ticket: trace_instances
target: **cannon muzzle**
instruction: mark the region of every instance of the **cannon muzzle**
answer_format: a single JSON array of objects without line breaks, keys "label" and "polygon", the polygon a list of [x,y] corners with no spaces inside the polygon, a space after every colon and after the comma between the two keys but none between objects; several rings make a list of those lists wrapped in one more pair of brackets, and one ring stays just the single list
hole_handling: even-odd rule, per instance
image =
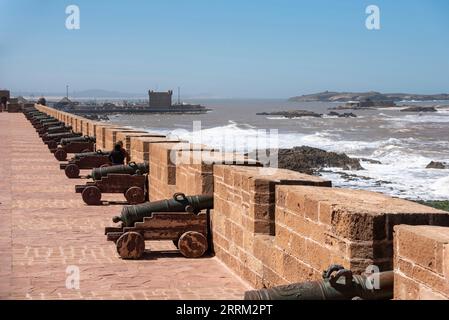
[{"label": "cannon muzzle", "polygon": [[122,222],[124,227],[133,227],[135,222],[143,221],[145,217],[150,217],[153,212],[189,212],[198,213],[202,210],[209,209],[213,209],[213,196],[207,195],[186,196],[182,193],[175,193],[172,199],[169,199],[151,202],[147,202],[142,204],[123,207],[122,211],[120,216],[116,216],[111,220],[115,223]]},{"label": "cannon muzzle", "polygon": [[95,180],[101,180],[101,178],[106,176],[109,174],[128,174],[132,175],[137,174],[147,174],[149,171],[149,165],[147,162],[136,164],[135,162],[131,162],[126,165],[115,165],[106,167],[94,168],[91,173],[90,177],[91,177]]},{"label": "cannon muzzle", "polygon": [[329,269],[323,272],[323,280],[313,281],[280,286],[265,289],[246,291],[244,295],[244,300],[350,300],[354,299],[373,300],[387,300],[393,298],[393,281],[394,275],[393,271],[389,271],[364,275],[353,275],[351,271],[344,268],[338,265],[331,265]]}]

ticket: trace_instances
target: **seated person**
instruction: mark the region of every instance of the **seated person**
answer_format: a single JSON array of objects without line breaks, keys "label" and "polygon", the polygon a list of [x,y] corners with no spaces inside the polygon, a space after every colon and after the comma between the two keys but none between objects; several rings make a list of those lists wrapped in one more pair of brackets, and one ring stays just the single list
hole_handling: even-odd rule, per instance
[{"label": "seated person", "polygon": [[126,151],[127,150],[123,148],[123,143],[122,141],[118,141],[117,144],[120,144],[121,148],[122,151],[125,156],[126,162],[127,163],[129,163],[131,161],[129,153]]},{"label": "seated person", "polygon": [[126,157],[125,153],[123,151],[122,146],[118,143],[116,143],[114,147],[114,150],[112,150],[109,156],[109,159],[113,166],[114,165],[123,165]]}]

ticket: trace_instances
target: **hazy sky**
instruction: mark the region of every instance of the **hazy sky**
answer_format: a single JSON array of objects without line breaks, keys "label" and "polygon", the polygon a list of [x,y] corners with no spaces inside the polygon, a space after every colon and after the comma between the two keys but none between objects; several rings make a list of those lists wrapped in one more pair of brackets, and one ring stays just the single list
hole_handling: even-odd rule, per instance
[{"label": "hazy sky", "polygon": [[[327,0],[302,1],[298,0],[157,0],[143,1],[71,0],[0,0],[0,87],[39,93],[53,91],[64,92],[66,83],[70,84],[71,90],[102,89],[144,94],[150,87],[164,90],[181,86],[185,95],[220,97],[284,97],[326,90],[374,90],[390,92],[436,93],[449,91],[449,0]],[[365,27],[366,7],[373,4],[380,8],[381,30],[369,30]],[[67,30],[65,8],[73,3],[80,7],[80,30]]]}]

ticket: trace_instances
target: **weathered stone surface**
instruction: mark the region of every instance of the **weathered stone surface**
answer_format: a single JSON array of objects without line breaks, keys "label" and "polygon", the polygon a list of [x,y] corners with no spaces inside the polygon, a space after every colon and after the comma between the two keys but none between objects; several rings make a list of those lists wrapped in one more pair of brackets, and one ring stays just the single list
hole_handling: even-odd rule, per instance
[{"label": "weathered stone surface", "polygon": [[394,246],[395,258],[394,262],[395,278],[395,299],[449,299],[449,228],[436,226],[414,226],[400,225],[395,227]]}]

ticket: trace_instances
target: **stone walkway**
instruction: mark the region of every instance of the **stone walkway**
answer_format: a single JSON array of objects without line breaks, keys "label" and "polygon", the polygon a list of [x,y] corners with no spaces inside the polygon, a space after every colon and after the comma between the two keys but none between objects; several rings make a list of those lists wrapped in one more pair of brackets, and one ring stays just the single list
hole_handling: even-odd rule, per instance
[{"label": "stone walkway", "polygon": [[[59,168],[59,163],[44,145],[31,125],[22,114],[0,113],[0,135],[1,139],[0,170],[0,299],[242,299],[244,291],[251,288],[232,273],[217,258],[186,259],[179,254],[171,242],[147,242],[147,252],[143,260],[135,261],[121,260],[116,253],[114,244],[105,240],[104,227],[112,225],[111,217],[121,212],[121,205],[106,205],[99,207],[86,206],[79,195],[74,192],[75,184],[85,183],[80,179],[69,180]],[[79,270],[79,289],[66,289],[73,286],[77,270]],[[108,200],[125,200],[120,194]]]}]

